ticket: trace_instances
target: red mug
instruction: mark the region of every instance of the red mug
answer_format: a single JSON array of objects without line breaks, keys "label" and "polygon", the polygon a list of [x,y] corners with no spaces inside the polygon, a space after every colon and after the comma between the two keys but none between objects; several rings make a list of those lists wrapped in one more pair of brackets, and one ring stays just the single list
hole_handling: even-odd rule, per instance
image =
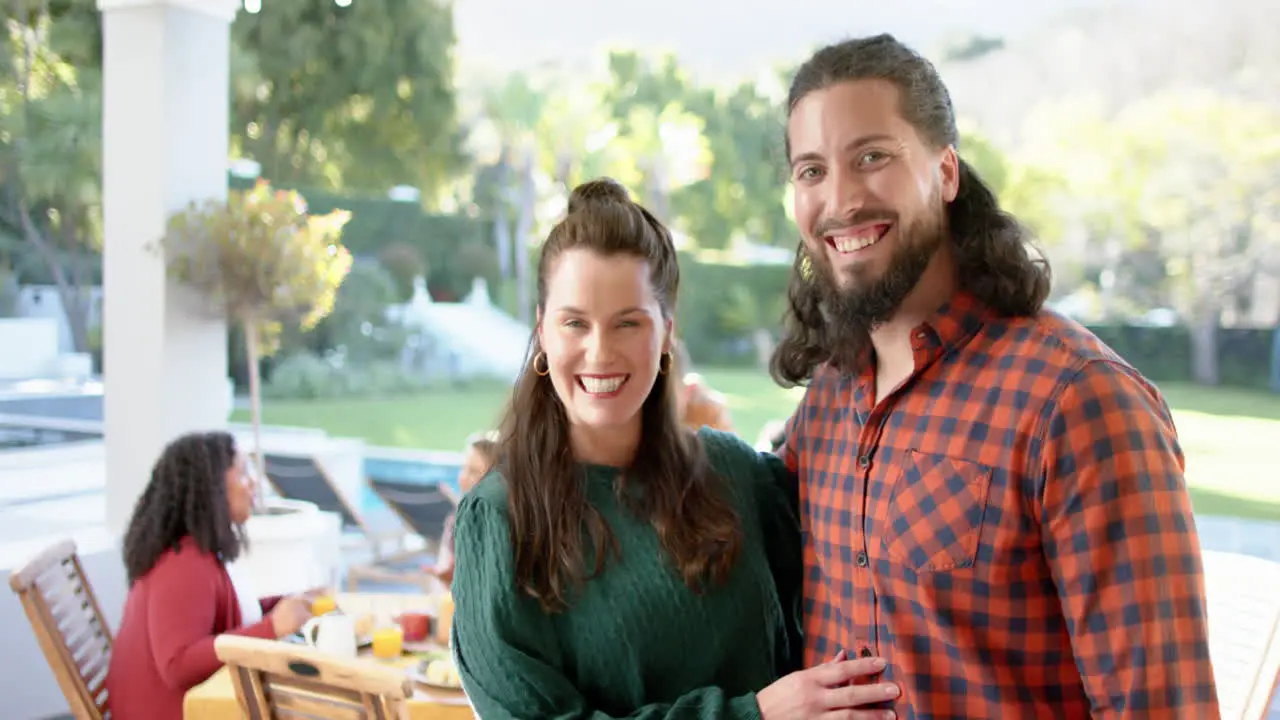
[{"label": "red mug", "polygon": [[424,642],[431,633],[432,617],[426,613],[418,612],[405,612],[396,619],[402,630],[404,641],[417,643]]}]

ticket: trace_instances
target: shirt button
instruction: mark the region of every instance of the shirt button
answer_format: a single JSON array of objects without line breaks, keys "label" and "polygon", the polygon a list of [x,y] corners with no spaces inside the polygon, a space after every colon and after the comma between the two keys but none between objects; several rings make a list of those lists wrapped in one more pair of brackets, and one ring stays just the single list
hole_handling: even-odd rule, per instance
[{"label": "shirt button", "polygon": [[871,657],[873,653],[869,647],[863,646],[860,651],[860,656],[864,658]]},{"label": "shirt button", "polygon": [[863,568],[868,566],[869,562],[867,552],[861,551],[856,554],[855,558],[855,562],[858,567]]},{"label": "shirt button", "polygon": [[869,456],[863,455],[858,457],[857,462],[858,466],[863,469],[869,468],[871,464],[871,460]]}]

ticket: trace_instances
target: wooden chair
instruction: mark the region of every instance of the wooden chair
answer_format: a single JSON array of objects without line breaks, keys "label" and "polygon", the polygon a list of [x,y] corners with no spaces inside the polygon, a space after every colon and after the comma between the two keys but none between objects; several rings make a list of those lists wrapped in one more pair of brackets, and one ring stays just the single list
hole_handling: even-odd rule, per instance
[{"label": "wooden chair", "polygon": [[1210,655],[1213,662],[1223,720],[1261,720],[1266,717],[1280,677],[1280,563],[1233,553],[1203,551],[1208,610]]},{"label": "wooden chair", "polygon": [[19,598],[37,639],[76,720],[110,720],[105,680],[112,649],[113,637],[79,561],[74,541],[66,540],[46,549],[21,569],[11,574],[10,585]]},{"label": "wooden chair", "polygon": [[413,685],[402,669],[383,666],[373,662],[335,657],[310,647],[255,638],[225,634],[216,638],[215,647],[218,659],[226,664],[234,685],[238,702],[246,717],[252,720],[270,720],[281,716],[324,718],[331,720],[408,720],[407,699],[413,695]]}]

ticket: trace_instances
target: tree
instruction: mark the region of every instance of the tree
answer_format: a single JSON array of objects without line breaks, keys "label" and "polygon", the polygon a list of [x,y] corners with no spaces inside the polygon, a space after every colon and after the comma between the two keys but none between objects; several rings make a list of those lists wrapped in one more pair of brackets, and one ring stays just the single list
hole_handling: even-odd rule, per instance
[{"label": "tree", "polygon": [[690,103],[691,109],[703,118],[711,162],[705,177],[676,192],[673,198],[675,212],[700,247],[721,248],[729,246],[735,238],[785,247],[793,246],[797,237],[784,200],[787,181],[784,135],[785,108],[779,78],[767,76],[759,80],[744,82],[726,91],[705,90]]},{"label": "tree", "polygon": [[619,128],[615,141],[634,164],[620,172],[619,180],[638,191],[641,199],[656,216],[669,222],[673,220],[671,200],[672,191],[704,178],[711,160],[704,132],[705,119],[690,110],[689,103],[695,90],[673,55],[667,54],[652,60],[632,51],[611,51],[608,58],[609,79],[600,89],[602,100]]},{"label": "tree", "polygon": [[997,195],[1003,209],[1012,214],[1033,232],[1041,245],[1053,245],[1061,239],[1064,231],[1059,207],[1069,194],[1065,179],[1054,169],[1040,165],[1034,159],[1020,158],[1006,153],[975,128],[962,126],[959,155],[976,170],[979,176]]},{"label": "tree", "polygon": [[452,53],[455,42],[451,5],[440,0],[362,0],[344,5],[308,0],[270,0],[256,13],[240,12],[234,22],[232,126],[233,144],[240,153],[261,163],[264,175],[279,185],[331,188],[361,188],[382,191],[401,183],[418,187],[427,203],[461,165],[460,138],[456,117]]},{"label": "tree", "polygon": [[295,192],[273,191],[264,180],[247,192],[232,191],[225,202],[209,201],[194,203],[172,216],[161,244],[170,274],[208,299],[211,308],[242,326],[249,376],[255,464],[262,473],[260,357],[272,350],[283,322],[297,323],[304,331],[313,327],[332,310],[337,292],[353,263],[349,252],[339,244],[342,228],[349,219],[349,213],[336,210],[324,216],[308,215],[304,200]]},{"label": "tree", "polygon": [[1137,248],[1164,268],[1170,298],[1192,322],[1193,376],[1203,384],[1217,384],[1217,334],[1224,312],[1241,304],[1259,273],[1280,275],[1280,112],[1270,106],[1201,90],[1163,92],[1131,104],[1113,117],[1081,103],[1055,104],[1031,123],[1042,133],[1027,144],[1044,152],[1047,162],[1055,163],[1071,190],[1074,212],[1113,247],[1103,254],[1121,259]]},{"label": "tree", "polygon": [[1136,210],[1163,239],[1163,249],[1172,262],[1169,269],[1183,307],[1187,308],[1193,324],[1193,373],[1198,383],[1218,384],[1217,333],[1224,311],[1247,303],[1258,272],[1280,277],[1274,261],[1280,239],[1280,112],[1269,106],[1229,99],[1210,92],[1165,92],[1129,107],[1118,119],[1117,126],[1139,161],[1126,166],[1147,174]]},{"label": "tree", "polygon": [[[89,289],[96,281],[101,234],[101,123],[100,22],[93,7],[74,3],[14,0],[0,45],[0,99],[0,138],[0,228],[18,241],[14,254],[26,275],[46,275],[56,286],[76,351],[89,350]],[[97,47],[99,56],[89,55]]]},{"label": "tree", "polygon": [[481,149],[491,155],[492,160],[477,179],[477,204],[493,227],[494,241],[500,272],[504,279],[514,275],[516,286],[516,315],[522,322],[529,323],[533,321],[533,294],[529,253],[536,217],[538,194],[539,149],[538,123],[548,95],[524,73],[511,73],[499,84],[485,89],[482,102],[483,108],[479,121],[481,138],[487,130],[490,147]]}]

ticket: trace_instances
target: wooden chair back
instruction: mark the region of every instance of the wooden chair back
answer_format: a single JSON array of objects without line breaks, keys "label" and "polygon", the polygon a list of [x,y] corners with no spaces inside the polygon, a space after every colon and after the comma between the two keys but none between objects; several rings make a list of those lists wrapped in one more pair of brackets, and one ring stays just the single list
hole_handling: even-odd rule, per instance
[{"label": "wooden chair back", "polygon": [[335,657],[306,646],[227,634],[219,636],[215,642],[217,657],[228,666],[239,704],[248,720],[272,720],[278,717],[310,717],[334,720],[409,720],[407,700],[413,695],[412,683],[401,669],[388,667],[365,661]]},{"label": "wooden chair back", "polygon": [[1233,553],[1203,551],[1203,558],[1208,606],[1210,656],[1213,663],[1223,720],[1262,720],[1267,716],[1280,676],[1280,563]]},{"label": "wooden chair back", "polygon": [[19,598],[47,661],[76,720],[107,720],[111,717],[107,706],[106,675],[111,655],[113,638],[89,582],[85,576],[73,541],[65,540],[45,549],[24,567],[10,575],[10,585]]}]

